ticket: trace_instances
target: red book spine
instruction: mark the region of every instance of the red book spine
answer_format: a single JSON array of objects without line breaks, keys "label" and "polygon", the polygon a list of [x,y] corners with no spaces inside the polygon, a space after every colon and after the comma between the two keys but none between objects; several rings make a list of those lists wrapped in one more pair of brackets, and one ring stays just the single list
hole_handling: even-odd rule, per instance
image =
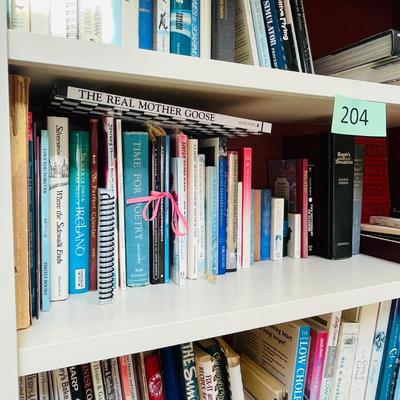
[{"label": "red book spine", "polygon": [[252,148],[245,147],[241,149],[240,156],[240,163],[239,174],[241,175],[242,187],[242,260],[241,264],[243,268],[250,268],[251,233],[251,207],[252,171]]},{"label": "red book spine", "polygon": [[129,356],[122,356],[118,357],[118,362],[120,374],[121,384],[123,396],[124,400],[132,400],[132,396],[129,378],[129,370],[127,362],[127,357]]},{"label": "red book spine", "polygon": [[297,213],[301,214],[301,257],[304,258],[308,257],[308,159],[298,159],[297,162],[297,203]]},{"label": "red book spine", "polygon": [[145,369],[147,385],[148,390],[149,400],[164,400],[163,387],[160,365],[159,357],[157,352],[151,354],[145,355]]},{"label": "red book spine", "polygon": [[90,290],[97,290],[97,227],[98,185],[98,120],[92,118],[90,121],[91,145],[91,157],[90,172],[91,176],[90,185]]}]

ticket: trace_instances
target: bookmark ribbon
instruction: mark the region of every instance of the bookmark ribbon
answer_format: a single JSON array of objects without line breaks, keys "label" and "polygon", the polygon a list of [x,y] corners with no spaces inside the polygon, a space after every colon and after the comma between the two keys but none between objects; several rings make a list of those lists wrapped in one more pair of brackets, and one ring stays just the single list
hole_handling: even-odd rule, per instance
[{"label": "bookmark ribbon", "polygon": [[[172,205],[171,228],[176,236],[186,236],[188,231],[188,226],[187,222],[179,208],[174,197],[171,193],[167,192],[152,191],[149,196],[147,196],[129,199],[127,200],[127,204],[131,204],[142,203],[146,202],[146,205],[143,207],[142,214],[143,219],[148,222],[153,221],[157,217],[159,210],[160,205],[163,199],[166,198],[170,200]],[[151,217],[148,217],[148,208],[152,202],[156,202],[155,203]],[[185,230],[182,233],[179,229],[179,221],[181,222]]]}]

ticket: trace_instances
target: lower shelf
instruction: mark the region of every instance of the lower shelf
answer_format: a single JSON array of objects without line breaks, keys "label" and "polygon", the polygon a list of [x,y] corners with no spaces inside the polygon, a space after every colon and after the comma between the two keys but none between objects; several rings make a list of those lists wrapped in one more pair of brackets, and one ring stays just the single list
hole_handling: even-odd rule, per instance
[{"label": "lower shelf", "polygon": [[282,261],[259,262],[249,270],[244,270],[218,277],[216,283],[210,283],[205,278],[187,282],[185,287],[179,287],[173,284],[132,288],[118,293],[112,305],[98,306],[96,293],[71,296],[68,301],[53,303],[51,312],[41,314],[40,320],[34,322],[32,327],[19,333],[19,374],[23,375],[91,361],[163,347],[174,344],[211,337],[302,318],[310,316],[400,297],[400,265],[363,255],[359,255],[347,260],[331,261],[316,257],[299,260],[286,258]]}]

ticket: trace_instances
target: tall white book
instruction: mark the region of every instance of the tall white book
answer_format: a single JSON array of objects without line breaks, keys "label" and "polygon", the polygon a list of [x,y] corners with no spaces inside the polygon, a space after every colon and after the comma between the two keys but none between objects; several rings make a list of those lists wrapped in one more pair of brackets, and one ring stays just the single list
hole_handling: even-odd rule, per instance
[{"label": "tall white book", "polygon": [[122,0],[121,7],[121,44],[128,47],[139,48],[138,42],[139,30],[138,31],[139,23],[139,0]]},{"label": "tall white book", "polygon": [[165,52],[170,52],[170,0],[154,0],[154,21],[153,25],[154,33],[153,32],[154,43],[153,48],[158,51]]},{"label": "tall white book", "polygon": [[211,31],[212,9],[212,0],[201,0],[200,3],[200,56],[204,58],[211,58]]},{"label": "tall white book", "polygon": [[199,239],[198,242],[198,253],[197,257],[198,267],[198,273],[205,273],[206,269],[206,235],[205,212],[205,154],[198,154],[198,200],[197,215]]},{"label": "tall white book", "polygon": [[354,320],[359,323],[359,331],[357,345],[355,355],[349,398],[351,399],[364,398],[367,382],[372,350],[374,335],[379,308],[379,303],[362,306],[354,309],[343,311],[343,316],[348,319]]},{"label": "tall white book", "polygon": [[50,0],[50,34],[53,36],[75,39],[78,39],[78,0]]},{"label": "tall white book", "polygon": [[187,241],[188,251],[188,258],[187,277],[190,279],[198,279],[198,273],[197,263],[198,255],[198,242],[199,238],[197,214],[198,188],[198,139],[188,139],[188,189],[187,195],[188,201],[188,237]]},{"label": "tall white book", "polygon": [[391,306],[392,300],[380,302],[379,310],[374,333],[371,357],[365,395],[365,399],[374,399],[376,394],[380,371],[382,362],[384,347],[386,339]]},{"label": "tall white book", "polygon": [[279,260],[283,258],[283,236],[284,214],[284,198],[271,198],[271,234],[270,241],[271,239],[270,248],[271,255],[270,253],[271,260]]},{"label": "tall white book", "polygon": [[242,182],[238,182],[238,200],[237,221],[237,268],[243,267],[242,266]]},{"label": "tall white book", "polygon": [[102,42],[102,15],[103,11],[102,9],[100,0],[79,0],[78,9],[79,39],[85,41]]},{"label": "tall white book", "polygon": [[33,33],[44,34],[49,35],[50,31],[50,0],[31,0],[30,5],[30,16],[31,32]]},{"label": "tall white book", "polygon": [[68,118],[60,117],[48,117],[47,122],[49,137],[49,159],[50,163],[49,180],[49,197],[50,201],[49,224],[50,269],[50,292],[52,301],[64,300],[68,297],[69,261],[68,257],[69,251],[69,141],[69,123]]},{"label": "tall white book", "polygon": [[24,31],[30,31],[30,0],[8,0],[8,26],[10,29]]}]

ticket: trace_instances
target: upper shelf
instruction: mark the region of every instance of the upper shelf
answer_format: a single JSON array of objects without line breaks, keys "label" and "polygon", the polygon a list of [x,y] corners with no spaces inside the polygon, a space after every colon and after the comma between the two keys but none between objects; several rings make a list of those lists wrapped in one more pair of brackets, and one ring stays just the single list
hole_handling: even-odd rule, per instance
[{"label": "upper shelf", "polygon": [[34,321],[32,328],[18,332],[19,350],[19,371],[21,375],[153,349],[175,344],[241,331],[376,302],[398,297],[400,293],[400,268],[398,264],[362,255],[358,255],[346,260],[332,261],[317,257],[295,260],[287,257],[281,261],[258,262],[254,267],[219,277],[214,285],[203,278],[195,281],[188,280],[183,288],[173,284],[154,285],[138,288],[130,288],[118,292],[113,304],[100,307],[95,293],[71,296],[68,301],[53,303],[50,313],[42,313],[39,321]]},{"label": "upper shelf", "polygon": [[400,88],[395,86],[298,73],[205,59],[180,56],[152,51],[73,40],[16,31],[8,31],[9,50],[8,58],[11,70],[29,75],[32,79],[32,95],[34,101],[43,102],[44,91],[49,93],[55,81],[65,80],[76,85],[82,84],[101,91],[141,98],[264,121],[273,122],[305,122],[330,124],[335,94],[373,101],[388,103],[388,126],[400,126]]}]

